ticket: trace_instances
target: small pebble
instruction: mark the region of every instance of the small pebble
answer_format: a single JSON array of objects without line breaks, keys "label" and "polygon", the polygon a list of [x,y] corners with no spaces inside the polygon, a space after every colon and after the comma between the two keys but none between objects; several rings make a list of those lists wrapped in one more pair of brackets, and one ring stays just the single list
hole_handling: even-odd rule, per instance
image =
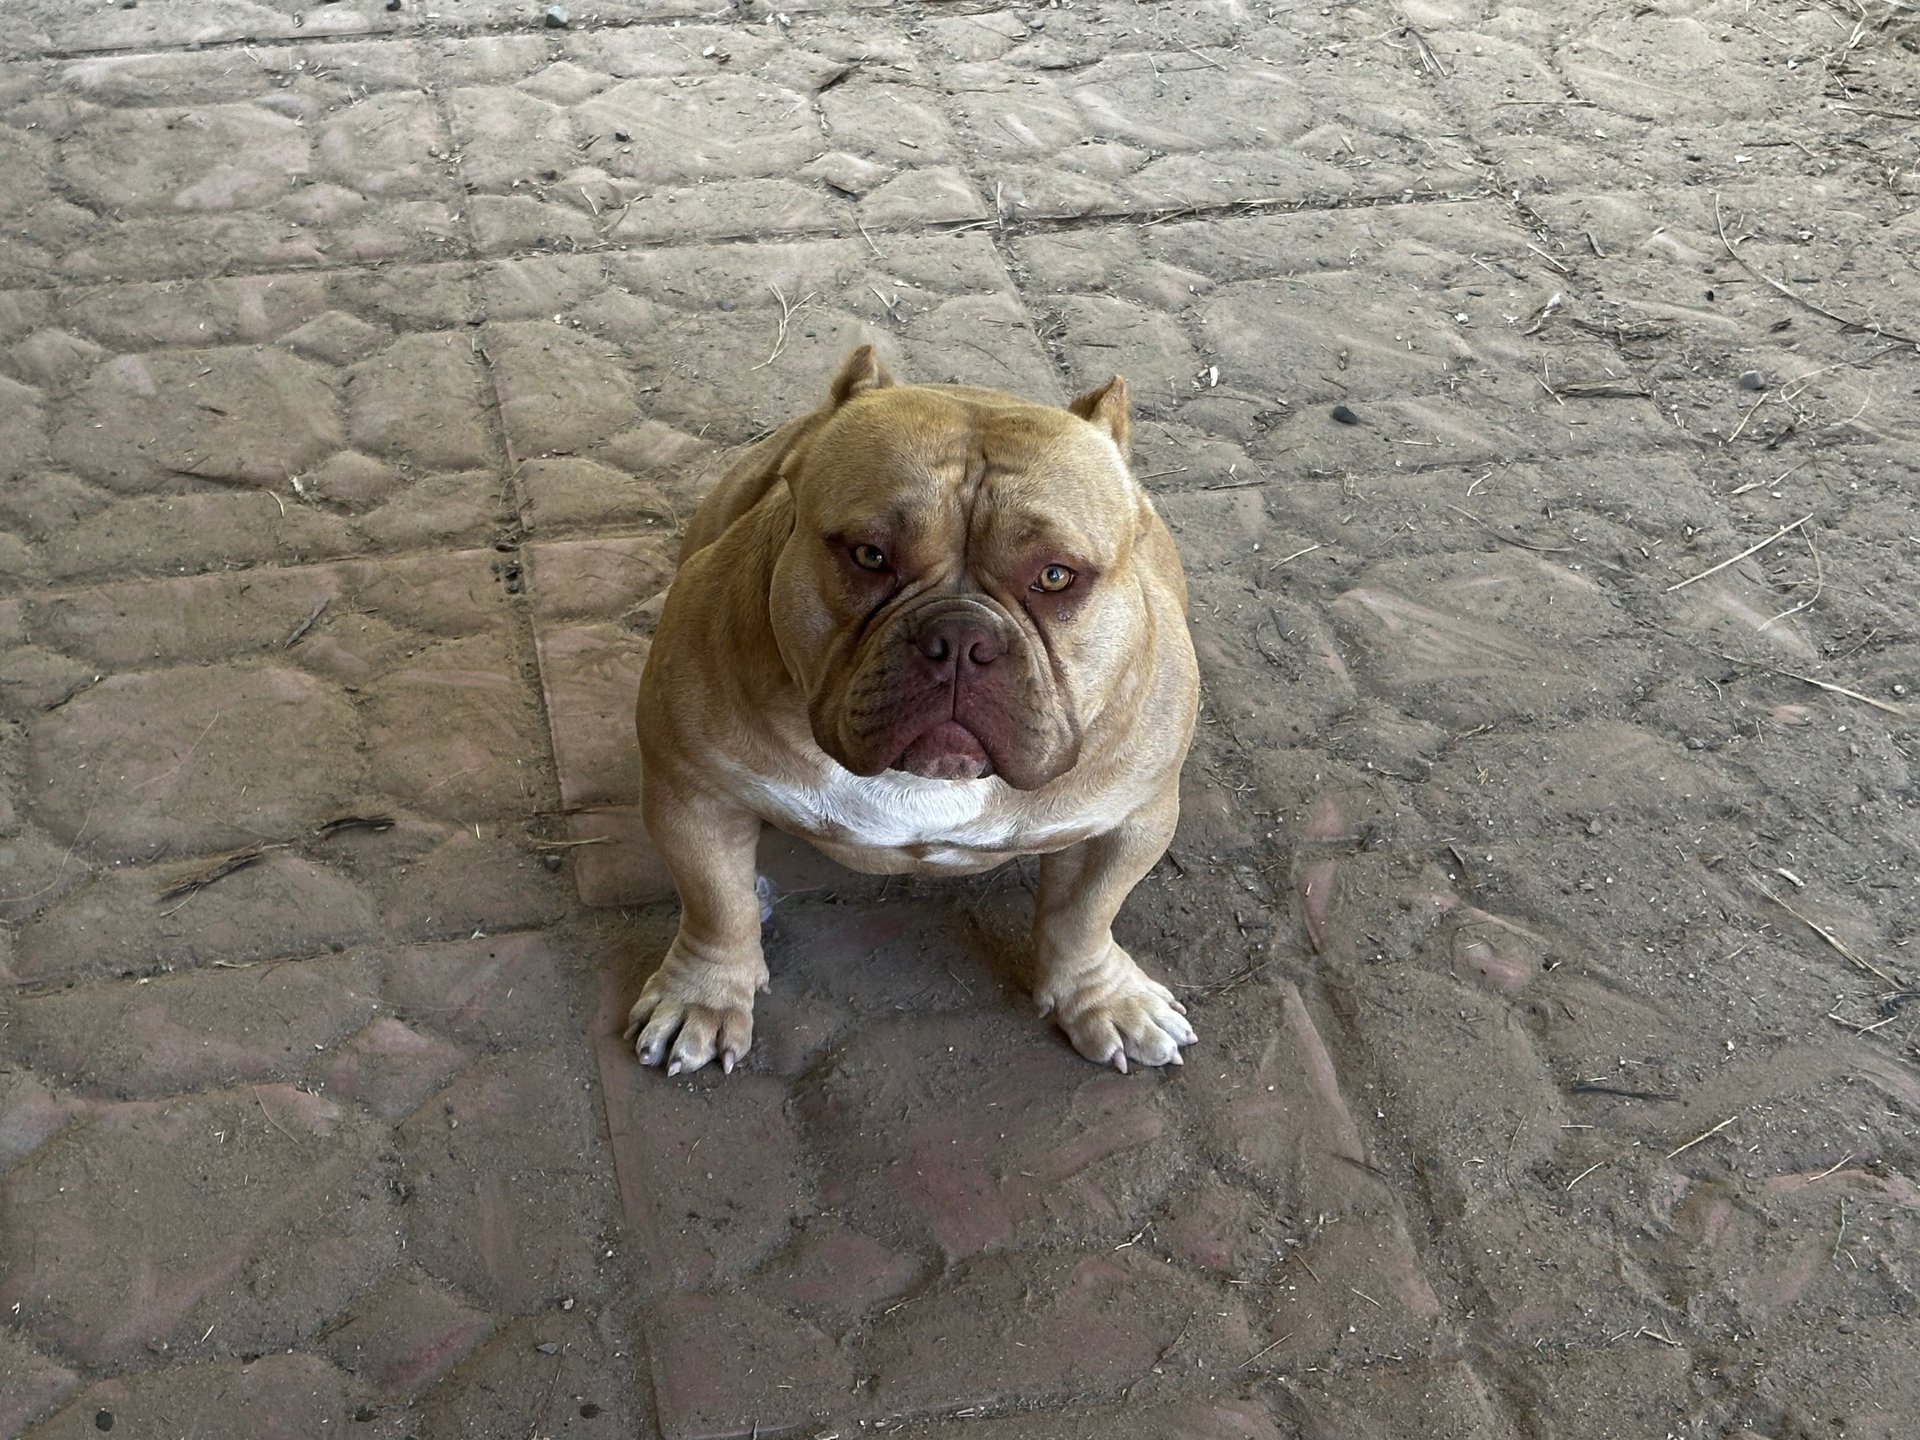
[{"label": "small pebble", "polygon": [[1586,827],[1586,833],[1590,836],[1599,836],[1602,832],[1602,827],[1599,821],[1595,820],[1590,820]]},{"label": "small pebble", "polygon": [[1761,391],[1767,388],[1767,382],[1760,372],[1753,370],[1748,370],[1741,373],[1738,378],[1740,388],[1750,391]]},{"label": "small pebble", "polygon": [[1707,748],[1707,743],[1703,738],[1689,736],[1684,740],[1685,748],[1694,751],[1699,751]]},{"label": "small pebble", "polygon": [[556,1354],[560,1348],[558,1344],[554,1342],[543,1342],[534,1347],[539,1353],[550,1356]]},{"label": "small pebble", "polygon": [[549,28],[567,28],[570,23],[570,15],[564,7],[559,5],[552,5],[547,8],[544,15],[545,25]]},{"label": "small pebble", "polygon": [[542,863],[551,872],[556,872],[561,869],[563,861],[561,855],[549,853],[542,857]]},{"label": "small pebble", "polygon": [[390,12],[398,12],[402,7],[402,0],[385,0],[385,9]]},{"label": "small pebble", "polygon": [[578,1412],[582,1419],[594,1419],[602,1413],[602,1409],[595,1402],[585,1402],[580,1405]]},{"label": "small pebble", "polygon": [[617,142],[624,143],[630,142],[631,138],[631,134],[624,130],[616,129],[613,133],[614,137]]},{"label": "small pebble", "polygon": [[115,1417],[112,1411],[107,1409],[100,1409],[94,1418],[96,1429],[103,1432],[111,1431],[114,1427]]},{"label": "small pebble", "polygon": [[1901,683],[1894,683],[1891,688],[1893,694],[1897,697],[1905,697],[1908,693],[1908,687]]},{"label": "small pebble", "polygon": [[1356,425],[1360,423],[1358,415],[1344,404],[1337,404],[1331,408],[1331,416],[1337,422],[1348,425]]}]

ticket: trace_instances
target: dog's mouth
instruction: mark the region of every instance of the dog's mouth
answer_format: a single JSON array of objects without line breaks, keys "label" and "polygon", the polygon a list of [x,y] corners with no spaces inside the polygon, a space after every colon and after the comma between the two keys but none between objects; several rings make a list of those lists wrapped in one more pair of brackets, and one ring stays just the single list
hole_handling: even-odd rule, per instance
[{"label": "dog's mouth", "polygon": [[981,740],[969,729],[955,720],[945,720],[934,725],[911,741],[889,767],[927,778],[947,780],[970,780],[983,778],[994,773],[994,765]]}]

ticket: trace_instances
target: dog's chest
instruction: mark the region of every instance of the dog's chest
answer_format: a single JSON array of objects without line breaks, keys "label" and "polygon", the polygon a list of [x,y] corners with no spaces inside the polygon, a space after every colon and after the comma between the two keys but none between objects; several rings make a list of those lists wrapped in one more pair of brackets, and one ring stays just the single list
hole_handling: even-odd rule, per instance
[{"label": "dog's chest", "polygon": [[836,766],[820,783],[806,786],[757,776],[748,783],[761,816],[780,827],[833,845],[880,850],[909,850],[925,847],[973,850],[1008,848],[1016,842],[1022,827],[1008,805],[996,803],[1007,791],[998,780],[940,781],[893,772],[871,777],[856,776]]},{"label": "dog's chest", "polygon": [[813,784],[736,773],[736,796],[752,811],[781,830],[803,837],[848,868],[873,873],[978,873],[1016,856],[1058,851],[1116,827],[1133,808],[1121,792],[1090,798],[1065,809],[1013,790],[1000,780],[938,781],[896,772],[860,778],[834,765]]}]

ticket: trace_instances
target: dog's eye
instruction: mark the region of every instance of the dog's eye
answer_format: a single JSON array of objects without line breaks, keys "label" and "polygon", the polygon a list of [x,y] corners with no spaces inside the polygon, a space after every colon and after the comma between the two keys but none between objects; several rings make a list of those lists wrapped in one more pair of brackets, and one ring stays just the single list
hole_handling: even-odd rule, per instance
[{"label": "dog's eye", "polygon": [[1068,588],[1076,578],[1076,573],[1063,565],[1052,564],[1043,568],[1033,585],[1033,589],[1047,593],[1058,593]]},{"label": "dog's eye", "polygon": [[871,544],[863,543],[852,546],[850,553],[855,563],[862,568],[871,571],[881,571],[889,568],[886,556],[880,548]]}]

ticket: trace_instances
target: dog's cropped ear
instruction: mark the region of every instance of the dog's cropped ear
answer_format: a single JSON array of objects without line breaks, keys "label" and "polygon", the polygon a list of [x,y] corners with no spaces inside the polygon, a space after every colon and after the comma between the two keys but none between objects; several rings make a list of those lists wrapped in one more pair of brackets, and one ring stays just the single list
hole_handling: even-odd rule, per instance
[{"label": "dog's cropped ear", "polygon": [[1125,459],[1130,453],[1130,406],[1128,388],[1124,378],[1116,375],[1105,384],[1076,398],[1067,408],[1073,414],[1107,431]]},{"label": "dog's cropped ear", "polygon": [[835,407],[843,405],[854,397],[872,390],[889,387],[895,384],[893,377],[878,360],[874,347],[869,344],[858,347],[847,356],[831,385],[831,398]]}]

